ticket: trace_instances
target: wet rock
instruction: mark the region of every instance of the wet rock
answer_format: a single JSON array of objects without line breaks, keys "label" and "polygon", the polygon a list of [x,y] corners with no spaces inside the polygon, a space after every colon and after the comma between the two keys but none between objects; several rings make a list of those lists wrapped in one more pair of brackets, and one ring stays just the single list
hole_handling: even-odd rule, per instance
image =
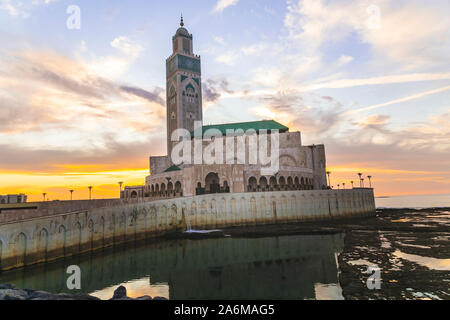
[{"label": "wet rock", "polygon": [[153,300],[155,301],[159,301],[157,300],[162,301],[167,301],[168,299],[167,298],[156,296],[158,297],[154,297]]},{"label": "wet rock", "polygon": [[10,284],[0,284],[0,290],[9,289],[17,289],[14,285]]},{"label": "wet rock", "polygon": [[36,291],[25,289],[26,290],[17,289],[14,285],[8,284],[0,284],[0,300],[100,300],[99,298],[95,297],[85,294],[75,294],[75,295],[64,293],[59,294],[55,294],[43,291]]},{"label": "wet rock", "polygon": [[[102,299],[86,294],[72,294],[64,293],[56,294],[43,291],[36,291],[25,289],[26,290],[17,289],[14,285],[6,284],[0,284],[0,300],[40,300],[44,301],[47,300],[53,300],[57,301],[62,300],[82,300],[86,301],[88,300],[93,301]],[[134,300],[139,301],[162,300],[168,300],[162,297],[155,297],[155,299],[149,296],[145,296],[139,297],[135,299],[127,297],[127,289],[123,286],[119,286],[114,292],[114,297],[110,300]]]},{"label": "wet rock", "polygon": [[0,300],[27,300],[28,296],[28,294],[27,292],[23,290],[13,289],[3,289],[1,290],[0,291]]},{"label": "wet rock", "polygon": [[114,292],[114,294],[111,300],[116,300],[129,298],[127,296],[127,291],[125,287],[123,286],[119,286]]},{"label": "wet rock", "polygon": [[146,295],[146,296],[139,297],[133,300],[141,301],[144,301],[153,300],[153,298],[149,296]]}]

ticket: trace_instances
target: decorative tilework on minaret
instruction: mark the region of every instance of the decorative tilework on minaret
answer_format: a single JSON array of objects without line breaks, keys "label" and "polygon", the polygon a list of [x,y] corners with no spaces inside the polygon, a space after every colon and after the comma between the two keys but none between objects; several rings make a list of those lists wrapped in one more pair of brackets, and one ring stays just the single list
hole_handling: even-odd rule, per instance
[{"label": "decorative tilework on minaret", "polygon": [[182,128],[186,129],[190,132],[194,130],[194,121],[202,121],[202,99],[201,76],[201,61],[200,56],[193,54],[193,37],[184,26],[184,21],[181,15],[180,27],[176,32],[172,39],[173,47],[173,53],[166,61],[166,84],[167,106],[167,149],[170,160],[173,144],[171,140],[172,133],[177,129]]}]

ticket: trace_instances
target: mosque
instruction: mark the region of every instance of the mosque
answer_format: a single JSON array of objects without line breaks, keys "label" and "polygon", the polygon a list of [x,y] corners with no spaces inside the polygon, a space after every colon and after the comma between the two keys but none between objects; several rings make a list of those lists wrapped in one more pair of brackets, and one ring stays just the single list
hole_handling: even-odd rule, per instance
[{"label": "mosque", "polygon": [[[166,61],[167,141],[168,156],[150,156],[150,173],[143,186],[127,186],[121,193],[121,198],[152,198],[156,200],[216,193],[233,193],[301,190],[322,190],[328,188],[326,174],[326,159],[324,145],[302,146],[301,132],[290,132],[289,128],[273,120],[221,124],[204,126],[203,121],[202,103],[201,57],[193,53],[193,37],[184,26],[183,17],[179,27],[172,39],[173,51]],[[213,150],[212,154],[217,161],[210,163],[203,161],[187,161],[180,163],[174,162],[173,153],[178,154],[177,143],[173,138],[173,133],[180,129],[189,133],[187,145],[188,158],[193,159],[211,144],[222,147],[227,150],[226,154]],[[261,144],[262,138],[268,138],[267,146],[270,152],[275,154],[276,170],[266,170],[265,164],[254,160],[256,153],[254,147]],[[214,133],[213,137],[207,136],[210,131]],[[195,144],[198,139],[200,148]]]}]

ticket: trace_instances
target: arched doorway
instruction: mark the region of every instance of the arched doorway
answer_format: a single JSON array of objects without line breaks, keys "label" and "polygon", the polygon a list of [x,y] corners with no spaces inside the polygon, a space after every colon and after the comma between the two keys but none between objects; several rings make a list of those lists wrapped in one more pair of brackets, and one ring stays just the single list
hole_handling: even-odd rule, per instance
[{"label": "arched doorway", "polygon": [[297,177],[295,177],[294,182],[295,189],[298,190],[300,189],[299,178]]},{"label": "arched doorway", "polygon": [[284,177],[283,176],[279,178],[279,185],[281,190],[285,190],[286,188],[286,181]]},{"label": "arched doorway", "polygon": [[196,195],[200,195],[205,194],[205,190],[206,189],[202,188],[202,186],[201,182],[198,182],[197,185],[196,191]]},{"label": "arched doorway", "polygon": [[20,233],[16,238],[15,240],[14,247],[14,254],[16,258],[16,265],[17,267],[24,266],[25,264],[26,257],[27,253],[27,237],[24,233]]},{"label": "arched doorway", "polygon": [[271,177],[270,177],[269,181],[270,191],[272,191],[276,190],[277,186],[277,181],[275,177],[273,176]]},{"label": "arched doorway", "polygon": [[248,191],[251,192],[256,192],[257,185],[257,181],[255,177],[250,177],[248,183]]},{"label": "arched doorway", "polygon": [[182,196],[182,186],[180,181],[177,181],[175,184],[175,195],[178,196]]},{"label": "arched doorway", "polygon": [[291,190],[293,189],[293,181],[292,177],[289,176],[287,180],[288,189]]},{"label": "arched doorway", "polygon": [[224,181],[223,186],[223,192],[228,193],[230,192],[230,188],[227,181]]},{"label": "arched doorway", "polygon": [[268,185],[267,178],[265,177],[261,177],[259,183],[259,185],[261,189],[261,191],[267,191],[268,187]]},{"label": "arched doorway", "polygon": [[166,194],[166,187],[165,183],[161,183],[161,195],[164,197]]},{"label": "arched doorway", "polygon": [[206,194],[215,193],[219,193],[220,191],[220,182],[218,174],[212,172],[208,174],[205,179],[205,190]]},{"label": "arched doorway", "polygon": [[131,198],[137,198],[138,196],[137,192],[136,191],[132,191],[131,194]]}]

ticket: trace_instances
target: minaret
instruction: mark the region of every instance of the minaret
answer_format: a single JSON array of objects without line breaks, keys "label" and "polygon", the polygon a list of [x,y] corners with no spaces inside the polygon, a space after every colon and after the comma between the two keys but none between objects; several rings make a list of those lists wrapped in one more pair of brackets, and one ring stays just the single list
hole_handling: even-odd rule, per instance
[{"label": "minaret", "polygon": [[193,54],[193,37],[184,26],[183,18],[181,15],[180,27],[176,32],[172,39],[173,45],[173,53],[166,61],[166,86],[167,104],[167,148],[169,159],[170,159],[172,148],[171,136],[175,129],[184,128],[191,132],[194,130],[194,121],[202,121],[202,99],[201,76],[201,60],[199,56]]}]

